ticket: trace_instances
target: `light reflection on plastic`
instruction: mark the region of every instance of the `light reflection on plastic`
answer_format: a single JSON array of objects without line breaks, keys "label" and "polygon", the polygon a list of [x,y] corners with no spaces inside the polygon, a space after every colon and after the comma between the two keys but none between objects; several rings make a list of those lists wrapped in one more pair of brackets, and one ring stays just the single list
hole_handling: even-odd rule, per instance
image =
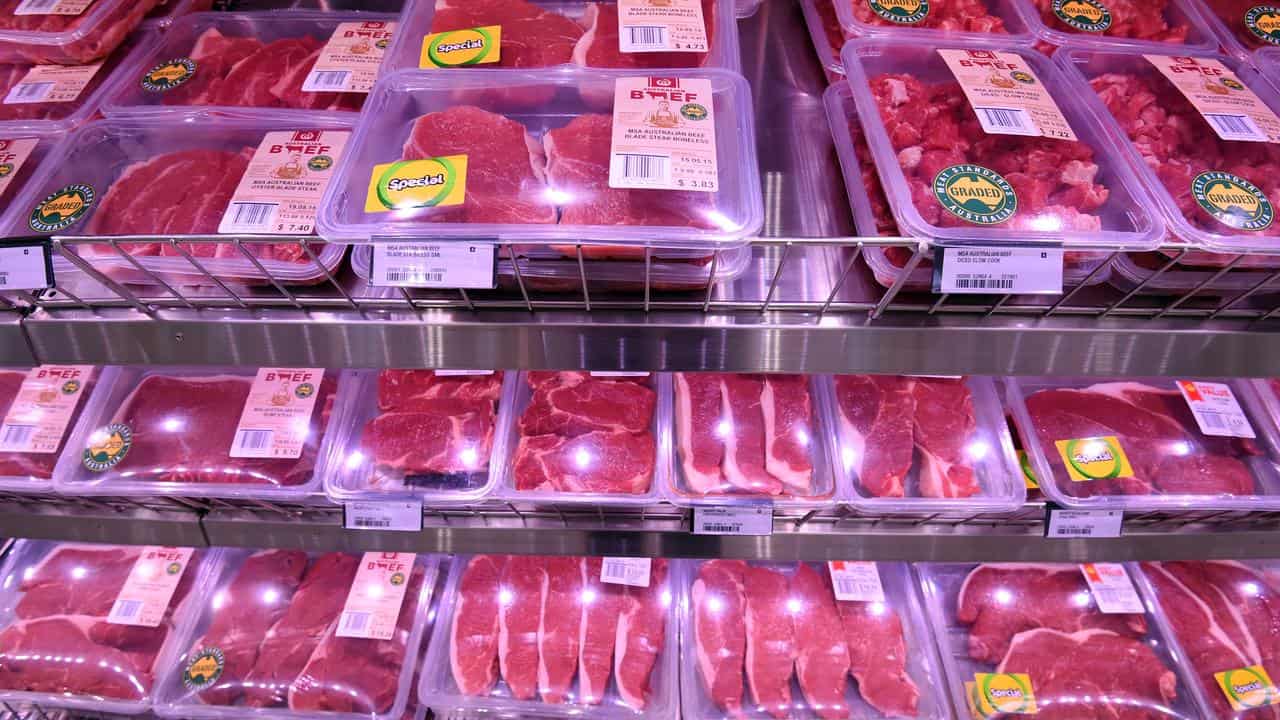
[{"label": "light reflection on plastic", "polygon": [[382,597],[384,593],[382,586],[378,585],[372,585],[368,587],[367,596],[373,599],[377,599]]},{"label": "light reflection on plastic", "polygon": [[363,453],[359,451],[353,451],[347,458],[345,465],[347,470],[353,470],[359,467],[364,463],[365,457]]},{"label": "light reflection on plastic", "polygon": [[460,452],[460,459],[463,464],[468,467],[474,467],[477,465],[478,457],[478,451],[473,447],[468,447]]},{"label": "light reflection on plastic", "polygon": [[1091,597],[1088,592],[1078,592],[1073,595],[1072,599],[1075,605],[1079,607],[1086,607],[1090,605]]},{"label": "light reflection on plastic", "polygon": [[728,231],[735,230],[739,225],[721,211],[717,210],[711,210],[703,213],[707,220],[722,230]]},{"label": "light reflection on plastic", "polygon": [[661,595],[661,603],[663,607],[670,607],[672,600],[672,593],[668,590],[664,590]]},{"label": "light reflection on plastic", "polygon": [[275,605],[278,600],[279,600],[280,594],[276,589],[268,589],[263,594],[263,603],[268,606]]},{"label": "light reflection on plastic", "polygon": [[869,604],[868,609],[873,616],[882,616],[887,612],[887,608],[885,604],[881,602],[874,602]]},{"label": "light reflection on plastic", "polygon": [[966,451],[970,458],[976,461],[981,461],[987,456],[991,448],[985,441],[977,440],[968,444]]},{"label": "light reflection on plastic", "polygon": [[211,603],[214,610],[218,610],[222,608],[226,602],[227,596],[226,591],[218,591],[215,595]]},{"label": "light reflection on plastic", "polygon": [[582,592],[581,599],[583,604],[590,605],[594,603],[597,598],[597,592],[592,588],[587,588]]},{"label": "light reflection on plastic", "polygon": [[799,599],[795,598],[788,598],[786,602],[786,608],[788,612],[793,615],[797,615],[801,613],[803,609],[803,605]]},{"label": "light reflection on plastic", "polygon": [[568,206],[573,204],[575,197],[572,193],[566,191],[553,188],[549,188],[545,193],[545,197],[551,204]]},{"label": "light reflection on plastic", "polygon": [[1174,455],[1181,456],[1185,456],[1191,454],[1192,450],[1191,446],[1186,441],[1181,441],[1171,444],[1171,450]]},{"label": "light reflection on plastic", "polygon": [[1055,215],[1043,215],[1035,217],[1031,222],[1031,229],[1036,231],[1045,232],[1055,232],[1062,229],[1062,223],[1061,219]]},{"label": "light reflection on plastic", "polygon": [[716,436],[723,438],[729,437],[732,433],[732,422],[726,419],[722,419],[716,424],[715,431]]},{"label": "light reflection on plastic", "polygon": [[82,579],[87,576],[88,572],[86,568],[82,566],[78,566],[72,569],[71,574],[72,578],[77,580]]},{"label": "light reflection on plastic", "polygon": [[1251,581],[1243,583],[1242,588],[1247,595],[1256,597],[1261,595],[1261,587],[1256,583]]},{"label": "light reflection on plastic", "polygon": [[845,470],[849,471],[857,465],[857,453],[851,448],[845,447],[842,451],[842,460]]},{"label": "light reflection on plastic", "polygon": [[575,451],[574,458],[575,465],[580,469],[585,469],[590,467],[592,458],[590,452],[584,448],[580,448]]},{"label": "light reflection on plastic", "polygon": [[810,435],[805,429],[801,428],[796,430],[796,439],[799,444],[807,447],[810,442]]},{"label": "light reflection on plastic", "polygon": [[724,602],[717,596],[711,596],[707,602],[707,607],[710,612],[715,613],[720,613],[724,608]]},{"label": "light reflection on plastic", "polygon": [[162,429],[173,434],[180,431],[184,428],[184,423],[181,418],[175,417],[169,417],[162,421]]},{"label": "light reflection on plastic", "polygon": [[508,606],[514,601],[514,595],[509,588],[501,588],[499,592],[499,602],[501,606]]},{"label": "light reflection on plastic", "polygon": [[1007,605],[1012,604],[1013,596],[1007,589],[1001,588],[994,593],[995,600],[1000,604]]}]

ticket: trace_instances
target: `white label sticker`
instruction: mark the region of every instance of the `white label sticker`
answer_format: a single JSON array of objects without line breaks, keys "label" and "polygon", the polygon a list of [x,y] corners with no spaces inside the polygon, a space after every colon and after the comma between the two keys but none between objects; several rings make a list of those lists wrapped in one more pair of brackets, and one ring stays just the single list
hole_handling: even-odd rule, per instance
[{"label": "white label sticker", "polygon": [[1242,408],[1228,385],[1220,383],[1179,380],[1177,384],[1191,410],[1202,433],[1211,436],[1246,438],[1256,438],[1256,434]]},{"label": "white label sticker", "polygon": [[60,447],[69,423],[82,396],[94,367],[89,365],[43,365],[29,371],[0,425],[0,452],[43,454],[55,453]]},{"label": "white label sticker", "polygon": [[715,123],[711,80],[698,78],[654,77],[628,77],[616,79],[612,131],[609,187],[623,189],[661,189],[703,192],[715,192],[719,189]]},{"label": "white label sticker", "polygon": [[1117,510],[1094,511],[1076,510],[1067,510],[1054,508],[1048,511],[1046,537],[1055,538],[1107,538],[1120,537],[1122,533],[1123,513]]},{"label": "white label sticker", "polygon": [[434,288],[491,289],[495,287],[495,247],[491,244],[455,244],[441,245],[419,244],[375,244],[373,248],[371,285],[379,286]]},{"label": "white label sticker", "polygon": [[22,0],[13,11],[13,15],[81,15],[95,0]]},{"label": "white label sticker", "polygon": [[362,21],[358,22],[345,22],[338,25],[322,50],[302,86],[303,92],[348,92],[367,93],[374,84],[386,50],[390,44],[397,23],[380,21]]},{"label": "white label sticker", "polygon": [[1141,614],[1145,611],[1140,598],[1123,565],[1116,563],[1088,563],[1079,565],[1100,611],[1107,614]]},{"label": "white label sticker", "polygon": [[0,291],[40,290],[52,287],[49,272],[51,265],[48,246],[42,243],[32,243],[7,245],[0,239]]},{"label": "white label sticker", "polygon": [[143,548],[108,615],[107,622],[111,624],[150,627],[157,627],[163,620],[173,595],[194,552],[192,548],[149,546]]},{"label": "white label sticker", "polygon": [[413,553],[368,552],[364,554],[340,616],[336,633],[340,637],[390,640],[394,635],[398,618],[416,558]]},{"label": "white label sticker", "polygon": [[269,132],[263,137],[225,210],[218,229],[218,233],[254,233],[284,235],[309,235],[314,231],[317,208],[351,133],[346,131],[297,130]]},{"label": "white label sticker", "polygon": [[440,369],[434,371],[435,375],[441,377],[477,376],[486,376],[494,374],[494,370],[448,370]]},{"label": "white label sticker", "polygon": [[938,53],[952,72],[979,120],[984,132],[991,134],[1038,136],[1075,141],[1077,137],[1055,101],[1025,59],[1015,53],[981,49],[938,49]]},{"label": "white label sticker", "polygon": [[33,65],[21,80],[10,88],[4,99],[2,104],[57,103],[75,101],[91,81],[102,65],[102,63],[76,66],[46,65]]},{"label": "white label sticker", "polygon": [[874,602],[883,603],[886,599],[876,563],[872,562],[829,561],[828,565],[832,581],[834,593],[837,600],[846,601]]},{"label": "white label sticker", "polygon": [[649,0],[618,0],[619,50],[623,53],[658,52],[709,52],[709,44],[701,0],[664,0],[660,3]]},{"label": "white label sticker", "polygon": [[591,371],[590,374],[593,377],[609,378],[620,377],[649,377],[650,373],[646,372],[618,371]]},{"label": "white label sticker", "polygon": [[648,587],[650,583],[651,558],[630,558],[606,557],[602,559],[600,580],[604,583],[616,584],[637,587]]},{"label": "white label sticker", "polygon": [[382,530],[416,532],[422,530],[423,520],[423,506],[421,501],[352,501],[344,503],[344,528],[355,530]]},{"label": "white label sticker", "polygon": [[1022,294],[1061,294],[1063,287],[1063,250],[1059,248],[1046,248],[944,247],[935,268],[934,292],[960,294],[1006,293]]},{"label": "white label sticker", "polygon": [[741,535],[771,535],[773,528],[772,507],[764,505],[752,506],[714,506],[694,508],[692,532],[698,534]]},{"label": "white label sticker", "polygon": [[[34,150],[40,140],[34,138],[21,138],[17,139],[0,139],[0,198],[4,197],[5,192]],[[6,268],[7,264],[0,262],[0,268]]]},{"label": "white label sticker", "polygon": [[1184,56],[1148,55],[1144,56],[1191,103],[1221,139],[1231,141],[1268,142],[1280,142],[1280,118],[1249,88],[1218,59]]},{"label": "white label sticker", "polygon": [[324,373],[322,368],[272,368],[259,368],[242,412],[230,451],[230,458],[299,458],[311,432],[311,417]]}]

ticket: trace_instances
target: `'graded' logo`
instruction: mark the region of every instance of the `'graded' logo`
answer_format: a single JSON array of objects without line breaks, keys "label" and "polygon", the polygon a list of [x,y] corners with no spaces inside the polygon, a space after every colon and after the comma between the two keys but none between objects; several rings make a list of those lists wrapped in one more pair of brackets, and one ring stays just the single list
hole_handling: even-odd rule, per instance
[{"label": "'graded' logo", "polygon": [[1009,219],[1017,211],[1017,199],[1013,188],[1002,175],[983,166],[970,164],[958,164],[946,168],[939,172],[933,181],[933,191],[940,204],[949,212],[969,222],[984,225],[998,224]]},{"label": "'graded' logo", "polygon": [[128,425],[121,423],[114,423],[93,432],[88,439],[88,444],[83,453],[82,462],[87,469],[93,472],[103,472],[119,464],[126,456],[132,444],[132,430]]},{"label": "'graded' logo", "polygon": [[868,0],[869,7],[879,17],[893,23],[911,25],[919,23],[926,19],[930,11],[930,5],[929,0]]},{"label": "'graded' logo", "polygon": [[29,218],[29,227],[38,232],[55,232],[69,227],[86,214],[95,201],[95,192],[91,186],[83,184],[72,184],[55,191],[44,198],[33,210]]},{"label": "'graded' logo", "polygon": [[1270,5],[1259,5],[1250,8],[1245,14],[1244,23],[1248,30],[1261,40],[1273,44],[1280,45],[1280,6]]},{"label": "'graded' logo", "polygon": [[197,68],[196,62],[190,58],[183,57],[168,60],[153,67],[143,75],[140,85],[146,90],[152,92],[163,92],[178,87],[194,76]]},{"label": "'graded' logo", "polygon": [[1191,188],[1193,196],[1201,208],[1222,224],[1239,230],[1256,231],[1270,227],[1275,217],[1273,205],[1261,189],[1248,180],[1230,173],[1218,171],[1208,171],[1199,174],[1193,179]]},{"label": "'graded' logo", "polygon": [[215,684],[222,674],[225,664],[224,654],[218,648],[205,648],[193,656],[184,668],[182,675],[182,681],[185,687],[194,690],[202,690]]},{"label": "'graded' logo", "polygon": [[1102,33],[1111,27],[1113,19],[1112,15],[1106,5],[1096,0],[1053,0],[1052,9],[1056,17],[1072,28],[1086,32]]}]

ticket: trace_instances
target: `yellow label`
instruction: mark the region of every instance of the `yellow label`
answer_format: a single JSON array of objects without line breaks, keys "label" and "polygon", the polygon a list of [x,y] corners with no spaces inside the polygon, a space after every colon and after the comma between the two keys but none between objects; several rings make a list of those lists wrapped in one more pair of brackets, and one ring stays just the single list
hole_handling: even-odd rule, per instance
[{"label": "yellow label", "polygon": [[501,45],[501,26],[494,25],[432,34],[424,37],[420,55],[419,68],[426,69],[461,67],[499,62]]},{"label": "yellow label", "polygon": [[1240,711],[1272,705],[1280,702],[1280,693],[1274,685],[1267,672],[1261,665],[1253,665],[1245,668],[1216,672],[1214,676],[1220,688],[1234,710]]},{"label": "yellow label", "polygon": [[433,158],[401,161],[376,165],[372,171],[366,200],[365,211],[371,213],[463,204],[466,196],[467,158],[466,154]]},{"label": "yellow label", "polygon": [[1017,453],[1020,468],[1024,479],[1024,483],[1027,489],[1032,490],[1036,490],[1040,488],[1030,463],[1028,454],[1022,450],[1018,450]]},{"label": "yellow label", "polygon": [[1097,437],[1055,441],[1055,445],[1067,468],[1071,480],[1078,482],[1133,477],[1132,467],[1118,440],[1115,436]]},{"label": "yellow label", "polygon": [[1033,690],[1029,675],[1020,673],[1009,674],[977,673],[973,682],[965,682],[966,694],[971,711],[976,718],[983,719],[1003,714],[1034,714],[1038,713]]}]

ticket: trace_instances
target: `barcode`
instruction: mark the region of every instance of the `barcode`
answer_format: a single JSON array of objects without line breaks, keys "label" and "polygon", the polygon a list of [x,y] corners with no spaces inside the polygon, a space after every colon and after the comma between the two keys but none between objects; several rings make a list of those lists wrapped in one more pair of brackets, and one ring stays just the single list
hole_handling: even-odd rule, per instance
[{"label": "barcode", "polygon": [[971,278],[957,277],[955,281],[955,287],[959,289],[999,289],[1003,290],[1012,289],[1015,281],[1011,278]]},{"label": "barcode", "polygon": [[14,15],[35,14],[44,14],[48,13],[56,8],[61,0],[23,0],[14,11]]},{"label": "barcode", "polygon": [[387,282],[443,282],[445,278],[445,272],[433,272],[415,268],[393,268],[386,271],[385,275]]},{"label": "barcode", "polygon": [[347,612],[342,615],[341,628],[343,631],[359,633],[364,632],[371,619],[371,613],[365,612]]},{"label": "barcode", "polygon": [[1089,536],[1093,534],[1093,528],[1064,527],[1060,526],[1055,529],[1055,534],[1059,536],[1065,535],[1080,536]]},{"label": "barcode", "polygon": [[269,228],[273,222],[278,205],[274,203],[257,203],[235,202],[233,206],[233,213],[232,224],[236,226],[254,228]]},{"label": "barcode", "polygon": [[850,596],[865,596],[873,593],[875,589],[867,585],[845,578],[836,578],[836,584],[839,595]]},{"label": "barcode", "polygon": [[736,533],[741,531],[742,527],[740,524],[706,524],[702,527],[705,532],[722,533]]},{"label": "barcode", "polygon": [[1249,116],[1241,115],[1217,114],[1205,113],[1204,117],[1213,127],[1215,131],[1222,139],[1231,140],[1242,140],[1267,141],[1267,137]]},{"label": "barcode", "polygon": [[388,520],[358,517],[357,517],[353,519],[353,524],[358,527],[375,528],[391,527],[391,522]]},{"label": "barcode", "polygon": [[118,599],[114,605],[109,616],[109,620],[118,623],[124,621],[131,621],[137,619],[143,607],[143,602],[139,600]]},{"label": "barcode", "polygon": [[628,45],[630,49],[643,48],[666,48],[668,43],[667,36],[667,28],[662,26],[626,26]]},{"label": "barcode", "polygon": [[9,285],[9,273],[6,271],[0,270],[0,287],[3,287]]},{"label": "barcode", "polygon": [[313,70],[306,79],[302,89],[307,92],[324,91],[340,91],[346,89],[350,75],[350,71],[331,71]]},{"label": "barcode", "polygon": [[0,426],[0,451],[12,451],[25,449],[29,440],[36,430],[36,426],[30,425],[7,425]]},{"label": "barcode", "polygon": [[627,154],[621,156],[623,161],[623,174],[625,178],[634,179],[657,180],[663,180],[667,177],[669,158],[664,156],[650,155],[635,155]]},{"label": "barcode", "polygon": [[1039,130],[1025,110],[1014,108],[976,107],[982,125],[985,131],[998,133],[1006,131],[1012,131],[1016,134],[1039,135]]},{"label": "barcode", "polygon": [[13,86],[6,97],[4,103],[9,104],[42,102],[53,90],[56,84],[50,80],[46,82],[24,83]]},{"label": "barcode", "polygon": [[249,450],[254,451],[261,450],[269,446],[272,440],[274,432],[271,430],[241,430],[237,436],[236,445],[236,450]]}]

